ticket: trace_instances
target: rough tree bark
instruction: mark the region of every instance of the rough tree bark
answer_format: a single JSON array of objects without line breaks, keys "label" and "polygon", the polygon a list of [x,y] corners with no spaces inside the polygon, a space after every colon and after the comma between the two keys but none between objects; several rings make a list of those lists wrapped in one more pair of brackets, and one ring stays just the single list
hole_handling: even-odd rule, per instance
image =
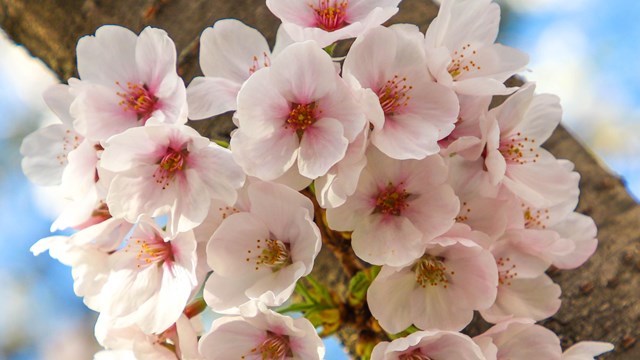
[{"label": "rough tree bark", "polygon": [[[552,276],[563,288],[563,304],[559,313],[543,323],[561,336],[564,347],[582,340],[602,340],[614,343],[617,349],[603,359],[640,359],[640,345],[635,344],[640,332],[640,206],[626,193],[621,179],[614,176],[601,164],[563,128],[559,128],[545,146],[558,157],[572,160],[582,175],[580,211],[593,217],[598,225],[600,246],[593,258],[581,268],[572,271],[552,272]],[[179,55],[179,70],[187,82],[198,73],[198,39],[202,30],[219,19],[230,17],[237,18],[261,31],[273,43],[277,22],[261,0],[51,0],[0,0],[0,26],[17,44],[22,44],[35,56],[41,58],[64,81],[75,74],[75,45],[79,37],[93,33],[102,24],[120,24],[138,32],[147,24],[165,29],[175,41]],[[426,0],[404,0],[401,4],[400,14],[393,18],[393,22],[408,22],[420,24],[423,31],[438,9]],[[344,290],[346,277],[338,269],[336,258],[324,250],[315,270],[316,277],[339,291]],[[209,121],[192,123],[201,133],[212,138],[226,138],[232,126],[228,116]],[[339,335],[352,347],[355,334],[344,331]],[[469,331],[473,333],[484,326],[475,322]]]}]

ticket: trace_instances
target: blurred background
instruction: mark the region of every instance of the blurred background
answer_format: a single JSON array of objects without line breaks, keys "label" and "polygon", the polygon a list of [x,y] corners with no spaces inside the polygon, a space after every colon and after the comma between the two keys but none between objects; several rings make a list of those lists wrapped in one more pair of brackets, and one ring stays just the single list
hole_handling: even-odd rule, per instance
[{"label": "blurred background", "polygon": [[[0,30],[0,194],[0,243],[4,247],[0,253],[0,360],[37,359],[90,359],[97,348],[93,339],[93,325],[95,317],[74,294],[70,270],[45,254],[34,258],[28,249],[38,240],[50,236],[49,227],[60,208],[55,189],[40,188],[30,184],[21,171],[19,147],[23,137],[41,126],[58,121],[42,101],[42,91],[58,81],[44,64],[33,58],[22,48],[13,44]],[[531,55],[529,70],[524,74],[527,79],[537,82],[537,91],[556,94],[561,97],[564,110],[563,124],[595,153],[611,171],[622,177],[636,199],[640,194],[640,114],[640,27],[640,2],[633,0],[619,0],[612,2],[597,0],[503,0],[503,22],[499,42],[525,51]],[[330,339],[327,359],[346,359],[334,340]]]}]

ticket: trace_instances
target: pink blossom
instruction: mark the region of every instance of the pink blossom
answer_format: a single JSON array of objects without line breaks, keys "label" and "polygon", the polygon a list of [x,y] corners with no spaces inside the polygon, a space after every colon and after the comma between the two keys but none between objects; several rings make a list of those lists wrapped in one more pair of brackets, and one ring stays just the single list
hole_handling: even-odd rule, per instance
[{"label": "pink blossom", "polygon": [[356,40],[345,60],[344,67],[344,77],[353,76],[363,88],[369,89],[369,95],[377,99],[375,109],[367,109],[370,113],[376,111],[370,120],[373,126],[371,137],[372,144],[388,156],[397,159],[420,159],[439,152],[438,142],[452,131],[459,111],[458,101],[453,91],[432,81],[427,71],[425,54],[420,44],[421,36],[418,28],[406,24],[401,26],[379,27],[372,29]]},{"label": "pink blossom", "polygon": [[429,70],[438,83],[451,87],[459,94],[472,95],[503,95],[511,93],[516,89],[506,88],[503,82],[508,78],[524,68],[528,61],[528,56],[518,50],[494,43],[497,36],[500,17],[500,7],[490,0],[443,0],[437,17],[432,21],[426,33],[425,40]]},{"label": "pink blossom", "polygon": [[128,29],[113,25],[106,25],[99,28],[94,36],[85,36],[79,40],[76,51],[77,55],[79,79],[70,79],[69,84],[75,97],[71,109],[74,119],[74,127],[88,138],[98,141],[104,140],[129,128],[149,123],[182,124],[186,122],[186,92],[183,81],[176,72],[176,47],[164,30],[146,27],[138,37]]},{"label": "pink blossom", "polygon": [[216,22],[213,26],[204,30],[200,39],[200,66],[205,76],[193,78],[187,89],[187,98],[189,105],[189,118],[196,120],[202,119],[236,109],[238,91],[244,82],[254,73],[261,68],[269,66],[279,51],[291,42],[283,31],[279,29],[273,54],[271,51],[264,36],[255,29],[250,27],[235,19],[224,19]]},{"label": "pink blossom", "polygon": [[464,236],[456,234],[446,234],[436,240],[417,261],[402,267],[384,266],[369,288],[366,296],[372,314],[387,332],[396,333],[404,330],[412,324],[421,329],[461,330],[472,320],[474,310],[485,309],[491,306],[495,300],[498,277],[494,259],[489,252],[467,239],[482,235],[469,233]]},{"label": "pink blossom", "polygon": [[244,175],[239,167],[232,160],[230,151],[212,143],[208,139],[201,136],[192,128],[181,125],[165,125],[133,128],[109,139],[100,162],[101,167],[116,174],[110,184],[107,202],[111,214],[115,217],[123,217],[134,223],[142,214],[154,217],[169,214],[168,231],[173,234],[191,229],[200,224],[205,218],[212,199],[219,199],[232,206],[237,197],[237,189],[244,183]]},{"label": "pink blossom", "polygon": [[236,115],[238,129],[232,134],[231,142],[234,158],[247,174],[265,180],[273,180],[282,176],[297,162],[299,174],[312,180],[323,175],[345,155],[348,144],[354,141],[365,125],[365,118],[346,83],[339,77],[329,56],[312,41],[292,45],[283,50],[270,66],[260,70],[248,79],[238,95],[238,109]]},{"label": "pink blossom", "polygon": [[360,176],[356,191],[340,207],[327,209],[328,224],[332,229],[340,231],[352,231],[352,246],[357,256],[371,264],[401,266],[413,261],[421,256],[429,242],[446,231],[452,226],[459,207],[458,201],[450,186],[445,184],[447,169],[439,155],[430,156],[422,160],[393,160],[375,149],[369,149],[367,156],[367,165]]},{"label": "pink blossom", "polygon": [[371,360],[422,360],[437,359],[460,360],[486,360],[480,348],[468,336],[456,332],[446,331],[418,331],[406,337],[400,338],[390,342],[383,341],[376,345],[371,355]]},{"label": "pink blossom", "polygon": [[356,37],[373,27],[380,25],[396,13],[401,0],[267,0],[267,6],[283,23],[283,27],[294,41],[315,40],[321,47],[325,47],[339,40]]},{"label": "pink blossom", "polygon": [[206,360],[221,360],[241,358],[249,359],[298,360],[319,360],[324,358],[325,348],[313,325],[305,318],[294,319],[269,310],[262,306],[252,306],[244,310],[242,316],[231,316],[219,318],[214,321],[209,332],[200,339],[199,350]]},{"label": "pink blossom", "polygon": [[512,319],[495,325],[484,333],[472,339],[482,348],[485,353],[490,352],[496,354],[495,360],[526,359],[537,359],[560,360],[562,352],[559,339],[553,332],[539,325],[535,325],[533,320],[527,319]]},{"label": "pink blossom", "polygon": [[249,211],[230,215],[224,220],[213,235],[207,247],[207,259],[213,272],[205,285],[204,295],[208,305],[217,312],[235,312],[239,306],[251,300],[258,300],[269,306],[280,306],[291,296],[297,280],[310,273],[315,259],[321,247],[321,239],[319,231],[313,220],[313,205],[307,198],[283,185],[256,181],[248,186]]}]

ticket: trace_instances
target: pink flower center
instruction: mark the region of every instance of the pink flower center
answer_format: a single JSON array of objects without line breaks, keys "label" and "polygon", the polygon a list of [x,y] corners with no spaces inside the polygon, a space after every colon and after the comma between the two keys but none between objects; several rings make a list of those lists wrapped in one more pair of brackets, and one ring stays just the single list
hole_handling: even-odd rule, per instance
[{"label": "pink flower center", "polygon": [[187,149],[176,150],[172,148],[168,148],[165,154],[158,163],[158,167],[152,176],[158,184],[161,185],[163,190],[169,186],[176,174],[181,172],[185,167],[187,158],[189,153]]},{"label": "pink flower center", "polygon": [[443,285],[444,288],[447,288],[449,283],[448,277],[455,275],[454,271],[447,273],[447,269],[443,257],[438,257],[426,254],[415,263],[412,270],[415,272],[416,281],[422,288],[426,288],[427,285],[434,286]]},{"label": "pink flower center", "polygon": [[319,0],[317,7],[313,5],[310,5],[314,11],[316,26],[326,31],[330,32],[341,28],[346,25],[346,12],[348,5],[348,0]]},{"label": "pink flower center", "polygon": [[262,63],[259,62],[259,58],[256,56],[253,57],[252,65],[249,69],[249,74],[251,75],[260,69],[265,67],[269,67],[270,65],[270,58],[267,53],[263,52],[263,59]]},{"label": "pink flower center", "polygon": [[539,157],[537,151],[537,146],[535,143],[535,139],[527,137],[522,137],[522,135],[519,131],[515,136],[503,139],[501,139],[499,149],[498,149],[505,159],[508,164],[518,164],[523,165],[531,162],[535,163]]},{"label": "pink flower center", "polygon": [[412,351],[413,352],[403,354],[398,357],[398,360],[432,360],[429,356],[425,355],[420,349],[416,349]]},{"label": "pink flower center", "polygon": [[407,200],[410,195],[403,187],[404,183],[402,181],[397,187],[390,181],[385,188],[381,189],[376,198],[375,203],[375,208],[374,212],[386,215],[400,216],[405,209],[408,208],[409,204]]},{"label": "pink flower center", "polygon": [[531,208],[527,207],[524,211],[525,228],[530,229],[528,228],[541,229],[546,229],[546,223],[550,218],[549,211],[548,209],[540,210],[540,209],[533,211]]},{"label": "pink flower center", "polygon": [[142,268],[147,267],[153,264],[161,264],[167,261],[171,262],[174,260],[172,247],[170,242],[165,242],[160,236],[155,236],[154,238],[148,239],[130,239],[127,246],[124,249],[125,252],[134,251],[136,252],[137,268]]},{"label": "pink flower center", "polygon": [[294,357],[290,346],[288,336],[279,335],[268,331],[266,339],[257,347],[252,349],[251,352],[259,354],[262,360],[282,360]]},{"label": "pink flower center", "polygon": [[289,113],[289,116],[286,121],[285,128],[291,128],[301,137],[305,130],[316,122],[317,118],[316,119],[317,104],[313,102],[309,104],[292,104],[292,108]]},{"label": "pink flower center", "polygon": [[454,79],[466,72],[470,72],[476,70],[481,70],[481,67],[472,59],[478,52],[469,44],[465,45],[459,50],[454,51],[451,62],[448,67],[448,71]]},{"label": "pink flower center", "polygon": [[510,257],[505,258],[501,257],[496,260],[497,265],[499,272],[498,270],[499,278],[499,285],[507,285],[507,286],[511,285],[511,280],[518,276],[517,272],[515,271],[516,265],[514,264],[509,265],[511,261]]},{"label": "pink flower center", "polygon": [[259,254],[254,258],[255,262],[255,270],[259,270],[261,266],[267,266],[274,272],[275,272],[292,263],[289,247],[289,245],[277,239],[263,239],[265,240],[258,239],[256,242],[256,246],[255,250],[251,249],[247,251],[248,256],[245,261],[250,262],[252,254]]},{"label": "pink flower center", "polygon": [[126,89],[116,80],[116,84],[124,91],[115,93],[123,99],[118,104],[126,111],[132,111],[137,114],[138,120],[142,120],[143,124],[150,118],[152,113],[158,108],[158,98],[154,96],[145,84],[135,84],[127,81]]},{"label": "pink flower center", "polygon": [[412,86],[407,84],[407,78],[405,77],[400,78],[397,74],[390,80],[386,81],[383,87],[378,90],[377,93],[380,103],[385,115],[392,115],[400,109],[407,106],[411,98],[408,94],[413,88]]}]

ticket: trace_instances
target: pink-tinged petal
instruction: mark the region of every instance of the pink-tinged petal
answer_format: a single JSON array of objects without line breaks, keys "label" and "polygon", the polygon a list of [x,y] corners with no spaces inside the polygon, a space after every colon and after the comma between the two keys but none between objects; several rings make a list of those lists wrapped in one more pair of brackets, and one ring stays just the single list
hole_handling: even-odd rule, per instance
[{"label": "pink-tinged petal", "polygon": [[81,136],[66,125],[62,124],[55,124],[40,129],[32,133],[25,137],[20,148],[20,153],[23,155],[22,166],[23,171],[28,178],[36,184],[45,186],[52,185],[57,185],[61,183],[63,172],[68,163],[68,154],[79,146],[82,140]]},{"label": "pink-tinged petal", "polygon": [[65,84],[55,84],[45,90],[42,95],[46,104],[67,127],[71,128],[73,123],[73,119],[70,113],[70,106],[74,99],[74,97],[70,91],[70,86]]},{"label": "pink-tinged petal", "polygon": [[351,76],[355,77],[363,88],[369,88],[375,91],[386,81],[389,76],[388,72],[393,71],[399,39],[397,34],[392,29],[381,27],[377,27],[370,30],[364,35],[357,38],[347,56],[343,66],[345,76]]},{"label": "pink-tinged petal", "polygon": [[106,86],[83,82],[70,82],[70,85],[77,96],[71,106],[71,114],[75,118],[74,127],[88,138],[97,141],[103,141],[130,128],[142,125],[135,112],[125,110],[125,108],[119,104],[122,99],[117,93],[122,90],[115,86]]},{"label": "pink-tinged petal", "polygon": [[[351,231],[355,229],[359,220],[364,217],[369,216],[374,210],[375,206],[371,204],[371,196],[377,189],[375,181],[366,170],[362,172],[358,185],[361,189],[356,191],[352,196],[348,197],[345,203],[339,207],[326,209],[327,220],[331,228],[338,231]],[[367,188],[371,191],[363,191],[363,188]]]},{"label": "pink-tinged petal", "polygon": [[78,72],[82,80],[87,80],[105,85],[114,85],[114,81],[118,80],[124,83],[127,81],[135,82],[139,81],[136,71],[136,64],[132,61],[135,57],[135,52],[137,37],[133,32],[123,27],[114,25],[105,25],[97,29],[94,36],[85,36],[80,39],[76,48],[78,68]]},{"label": "pink-tinged petal", "polygon": [[364,19],[373,11],[377,8],[384,8],[385,10],[389,10],[386,8],[395,8],[396,13],[398,10],[398,6],[401,0],[353,0],[349,2],[348,13],[348,22],[351,23],[356,21],[360,21]]},{"label": "pink-tinged petal", "polygon": [[425,245],[422,232],[417,228],[406,217],[388,215],[372,214],[359,221],[352,235],[352,246],[357,256],[362,259],[374,265],[381,265],[402,266],[407,264],[421,256],[424,252]]},{"label": "pink-tinged petal", "polygon": [[[213,235],[207,246],[207,256],[209,265],[218,275],[230,277],[258,273],[270,272],[271,270],[264,267],[260,267],[256,270],[255,262],[257,257],[261,252],[258,246],[258,240],[263,241],[270,238],[269,228],[256,216],[249,213],[238,213],[232,215],[225,219]],[[245,260],[249,257],[249,261]]]},{"label": "pink-tinged petal", "polygon": [[164,30],[156,28],[146,27],[140,34],[137,40],[135,58],[140,78],[157,97],[163,97],[168,95],[175,87],[178,78],[176,70],[176,50],[175,45]]},{"label": "pink-tinged petal", "polygon": [[454,90],[457,94],[472,96],[504,95],[510,95],[518,89],[514,87],[507,88],[501,81],[486,77],[475,77],[473,78],[463,79],[459,81],[455,81],[452,86]]},{"label": "pink-tinged petal", "polygon": [[[211,198],[224,201],[228,205],[233,205],[237,199],[237,190],[244,184],[245,176],[242,170],[234,161],[230,150],[224,148],[216,144],[212,143],[202,149],[195,155],[193,159],[189,159],[190,163],[194,170],[192,175],[199,177],[206,186],[206,192],[208,192]],[[203,192],[196,192],[198,194],[202,196]],[[186,174],[191,174],[187,170]]]},{"label": "pink-tinged petal", "polygon": [[500,9],[498,5],[488,0],[477,0],[475,1],[465,0],[459,1],[443,1],[437,17],[431,23],[426,33],[426,43],[428,47],[433,47],[446,46],[451,52],[468,43],[472,43],[489,44],[494,42],[497,36],[500,18]]},{"label": "pink-tinged petal", "polygon": [[551,331],[541,326],[532,324],[519,319],[513,319],[496,325],[475,339],[487,336],[491,338],[498,349],[497,360],[518,359],[529,359],[542,358],[552,360],[560,360],[561,356],[561,349],[558,337]]},{"label": "pink-tinged petal", "polygon": [[215,320],[212,324],[211,330],[200,339],[199,344],[199,350],[205,359],[210,360],[224,360],[228,359],[239,358],[244,355],[248,356],[252,354],[251,350],[255,348],[266,338],[266,329],[257,328],[245,320],[241,317],[223,317]]},{"label": "pink-tinged petal", "polygon": [[[393,158],[401,160],[410,159],[421,159],[429,155],[435,154],[439,152],[440,148],[437,143],[439,136],[438,128],[432,124],[424,121],[424,119],[416,116],[403,115],[387,118],[382,129],[374,130],[371,137],[373,144],[384,153]],[[451,123],[450,130],[454,127]]]},{"label": "pink-tinged petal", "polygon": [[518,317],[529,318],[538,321],[545,319],[555,314],[559,309],[561,304],[560,297],[561,291],[560,287],[556,284],[546,275],[542,274],[541,276],[532,279],[516,278],[509,280],[498,287],[498,295],[495,303],[491,308],[479,311],[483,317],[487,322],[496,323],[514,317]]},{"label": "pink-tinged petal", "polygon": [[237,95],[240,89],[240,84],[224,78],[201,77],[197,77],[192,80],[187,89],[187,99],[189,106],[189,118],[195,120],[203,119],[230,111],[235,110],[237,106]]},{"label": "pink-tinged petal", "polygon": [[272,229],[277,229],[279,233],[284,233],[290,221],[299,212],[301,208],[306,210],[310,216],[313,216],[314,210],[313,205],[309,199],[283,185],[266,182],[256,181],[249,185],[248,193],[251,200],[251,213],[253,213]]},{"label": "pink-tinged petal", "polygon": [[272,180],[272,182],[284,185],[289,187],[297,191],[301,191],[307,187],[311,184],[313,180],[303,176],[300,173],[296,162],[294,162],[292,166],[281,176],[276,179]]},{"label": "pink-tinged petal", "polygon": [[299,142],[295,133],[282,129],[275,132],[271,135],[263,138],[253,138],[246,134],[240,129],[239,129],[232,134],[230,146],[234,160],[240,165],[247,175],[254,176],[266,181],[277,179],[286,173],[294,164],[298,155],[298,150]]},{"label": "pink-tinged petal", "polygon": [[[418,346],[424,354],[436,359],[443,358],[454,360],[489,360],[484,357],[481,349],[467,336],[461,333],[453,332],[438,331],[429,338],[421,340]],[[428,332],[416,332],[416,334],[423,333],[430,333]]]},{"label": "pink-tinged petal", "polygon": [[294,290],[297,280],[309,273],[311,269],[306,267],[302,262],[296,262],[270,274],[268,274],[258,279],[246,289],[245,293],[248,299],[254,299],[263,304],[270,307],[282,306],[291,296]]},{"label": "pink-tinged petal", "polygon": [[343,79],[336,75],[336,87],[334,91],[319,101],[320,110],[322,111],[322,117],[337,119],[341,123],[344,130],[344,136],[348,139],[350,143],[354,141],[359,134],[363,132],[367,121],[363,111],[363,105],[356,102],[356,95]]},{"label": "pink-tinged petal", "polygon": [[598,242],[596,237],[597,233],[597,228],[592,218],[578,213],[572,213],[562,222],[553,227],[553,230],[557,231],[561,237],[571,240],[575,246],[574,250],[570,254],[554,256],[553,261],[553,265],[561,269],[574,269],[586,262],[593,254],[597,248]]},{"label": "pink-tinged petal", "polygon": [[[499,106],[491,110],[490,113],[497,119],[501,134],[511,134],[517,132],[515,128],[522,128],[521,124],[524,120],[526,114],[531,105],[535,89],[536,88],[535,83],[525,83],[519,90],[509,97]],[[541,141],[538,145],[542,143]]]},{"label": "pink-tinged petal", "polygon": [[614,349],[614,345],[610,343],[603,342],[589,341],[582,341],[575,344],[565,351],[562,355],[562,360],[591,360],[600,355],[610,351]]},{"label": "pink-tinged petal", "polygon": [[475,79],[492,79],[501,83],[505,81],[514,74],[524,69],[530,59],[527,54],[517,49],[497,44],[493,44],[489,46],[478,48],[477,53],[469,57],[468,61],[473,61],[475,66],[468,71],[463,71],[455,78],[460,85],[466,80]]},{"label": "pink-tinged petal", "polygon": [[314,26],[315,24],[314,10],[310,7],[308,2],[304,1],[276,0],[267,0],[266,5],[273,14],[284,22],[292,22],[298,25],[305,26]]},{"label": "pink-tinged petal", "polygon": [[281,130],[285,126],[291,109],[288,100],[283,93],[274,90],[274,82],[272,74],[272,68],[267,68],[257,72],[243,85],[238,94],[237,101],[237,110],[235,117],[237,120],[237,124],[241,131],[252,137],[264,137],[273,134],[273,132]]},{"label": "pink-tinged petal", "polygon": [[278,56],[284,49],[295,42],[287,32],[285,31],[283,25],[279,26],[276,34],[276,38],[274,47],[272,51],[272,58]]},{"label": "pink-tinged petal", "polygon": [[77,148],[69,153],[68,157],[69,163],[62,175],[62,182],[61,187],[63,192],[74,199],[82,198],[92,191],[96,184],[96,180],[97,172],[96,168],[98,160],[98,156],[96,150],[96,144],[89,141],[83,141]]},{"label": "pink-tinged petal", "polygon": [[[508,166],[507,171],[507,177],[503,180],[503,184],[513,193],[520,198],[534,207],[540,208],[549,207],[559,203],[570,197],[577,191],[580,175],[576,172],[567,171],[558,162],[544,163],[541,162],[536,164],[516,165]],[[537,150],[542,152],[542,149]]]},{"label": "pink-tinged petal", "polygon": [[189,318],[182,314],[176,323],[176,331],[178,335],[177,351],[184,360],[201,360],[202,358],[198,350],[198,333]]},{"label": "pink-tinged petal", "polygon": [[226,314],[238,314],[238,307],[246,303],[250,300],[245,291],[250,288],[260,277],[257,275],[240,276],[236,275],[232,276],[222,276],[215,272],[208,277],[205,284],[204,291],[204,298],[207,304],[213,311]]},{"label": "pink-tinged petal", "polygon": [[410,271],[392,267],[384,266],[381,271],[371,284],[367,292],[367,303],[372,314],[378,321],[382,327],[386,331],[393,334],[398,333],[408,328],[415,321],[412,317],[413,313],[410,304],[413,291],[417,285],[414,273]]},{"label": "pink-tinged petal", "polygon": [[310,127],[305,130],[300,143],[300,148],[298,156],[298,167],[301,175],[314,179],[326,174],[330,168],[343,158],[346,152],[348,144],[348,140],[343,136],[344,130],[342,123],[336,119],[330,118],[322,118]]},{"label": "pink-tinged petal", "polygon": [[498,282],[498,273],[495,261],[490,252],[464,239],[458,239],[460,242],[451,246],[445,247],[441,256],[445,257],[445,266],[456,274],[450,276],[450,283],[448,288],[450,299],[456,299],[456,306],[463,308],[476,310],[489,308],[494,302],[496,298]]},{"label": "pink-tinged petal", "polygon": [[[176,178],[173,186],[177,187],[177,192],[173,195],[178,195],[171,209],[170,215],[167,226],[167,232],[172,235],[176,235],[177,233],[189,231],[202,223],[206,217],[211,199],[211,192],[217,189],[204,182],[197,170],[187,168],[184,172],[184,178]],[[235,190],[229,189],[231,194],[235,195]]]},{"label": "pink-tinged petal", "polygon": [[460,204],[451,187],[446,185],[435,185],[416,194],[417,197],[411,201],[408,208],[402,213],[424,234],[424,241],[429,241],[437,236],[442,234],[451,228],[459,211]]},{"label": "pink-tinged petal", "polygon": [[316,42],[309,41],[293,44],[282,51],[272,64],[271,68],[272,80],[272,85],[289,103],[304,104],[309,104],[328,95],[336,89],[336,71],[330,56],[318,46]]},{"label": "pink-tinged petal", "polygon": [[525,234],[519,231],[507,231],[503,237],[497,241],[491,249],[491,251],[498,264],[498,271],[501,272],[501,276],[510,275],[516,276],[520,278],[535,278],[541,275],[550,266],[550,261],[531,253],[531,251],[522,245],[522,238]]},{"label": "pink-tinged petal", "polygon": [[216,22],[213,26],[204,30],[200,38],[200,66],[206,77],[225,78],[239,87],[254,72],[270,63],[270,52],[268,44],[263,35],[255,29],[246,25],[240,21],[233,19],[224,19]]},{"label": "pink-tinged petal", "polygon": [[414,326],[424,330],[431,330],[436,329],[458,331],[470,323],[473,317],[473,310],[466,308],[460,308],[456,306],[456,299],[448,295],[447,289],[437,286],[427,286],[426,288],[418,287],[411,296],[411,307]]},{"label": "pink-tinged petal", "polygon": [[541,94],[533,97],[524,119],[519,128],[514,129],[514,131],[520,131],[525,134],[530,138],[534,139],[538,145],[544,143],[551,135],[554,129],[559,125],[562,115],[562,109],[560,105],[560,100],[557,96],[548,94]]}]

